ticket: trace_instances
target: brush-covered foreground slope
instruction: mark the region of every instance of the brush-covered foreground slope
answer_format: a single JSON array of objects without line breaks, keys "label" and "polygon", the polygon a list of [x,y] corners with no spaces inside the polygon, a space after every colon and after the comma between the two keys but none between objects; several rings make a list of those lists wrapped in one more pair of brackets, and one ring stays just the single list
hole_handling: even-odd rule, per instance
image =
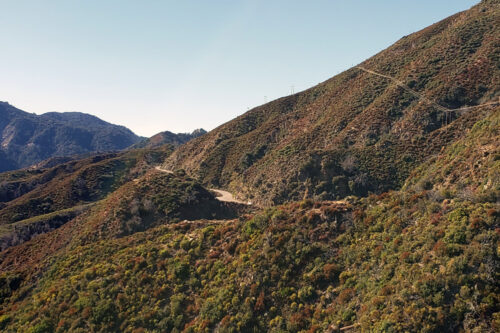
[{"label": "brush-covered foreground slope", "polygon": [[353,324],[356,331],[395,332],[497,332],[500,328],[500,291],[498,286],[500,209],[498,202],[500,191],[500,110],[497,106],[459,140],[414,171],[401,190],[340,202],[307,200],[267,209],[253,216],[230,220],[183,221],[182,211],[191,212],[202,202],[218,204],[190,178],[152,171],[135,182],[129,182],[89,211],[58,229],[0,253],[0,328],[7,332],[239,332],[330,332]]},{"label": "brush-covered foreground slope", "polygon": [[[238,209],[238,205],[224,203],[216,199],[213,194],[188,177],[183,174],[171,174],[151,169],[141,177],[126,183],[110,194],[104,199],[97,202],[85,211],[62,226],[50,232],[39,235],[28,241],[18,246],[12,246],[0,253],[0,271],[17,271],[22,273],[24,279],[38,278],[35,273],[43,271],[46,265],[59,256],[63,252],[76,246],[101,242],[123,237],[155,226],[187,220],[197,220],[204,219],[209,220],[234,218]],[[7,299],[1,298],[2,303]]]},{"label": "brush-covered foreground slope", "polygon": [[138,142],[142,139],[125,127],[111,124],[87,114],[76,112],[67,112],[63,113],[51,112],[40,115],[31,114],[18,109],[5,102],[0,102],[0,172],[26,167],[54,156],[67,156],[95,152],[114,151],[126,148]]},{"label": "brush-covered foreground slope", "polygon": [[97,155],[84,159],[71,161],[49,168],[26,169],[8,172],[0,174],[0,249],[24,242],[37,234],[46,232],[56,228],[70,220],[81,213],[93,203],[102,199],[125,183],[144,174],[167,157],[173,151],[169,145],[154,149],[140,149],[119,153]]},{"label": "brush-covered foreground slope", "polygon": [[[484,116],[486,108],[469,109],[463,112],[444,112],[436,103],[450,109],[497,101],[500,93],[500,46],[498,38],[500,34],[500,5],[498,1],[484,1],[474,7],[401,39],[392,46],[362,63],[362,67],[396,78],[406,86],[406,90],[391,80],[353,68],[305,91],[279,99],[256,108],[181,147],[166,160],[165,167],[171,169],[181,168],[194,175],[204,182],[227,188],[253,201],[268,204],[306,197],[318,199],[333,199],[351,194],[366,195],[369,191],[379,193],[400,187],[413,168],[462,136],[478,120]],[[425,97],[419,99],[408,88]]]}]

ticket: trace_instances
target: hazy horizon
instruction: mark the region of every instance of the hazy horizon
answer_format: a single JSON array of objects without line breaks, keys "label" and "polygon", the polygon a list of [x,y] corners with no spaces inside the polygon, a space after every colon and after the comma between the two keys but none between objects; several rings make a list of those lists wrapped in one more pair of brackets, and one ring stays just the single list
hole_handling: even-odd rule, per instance
[{"label": "hazy horizon", "polygon": [[75,111],[91,114],[111,123],[126,126],[140,136],[151,136],[161,131],[190,132],[197,128],[212,129],[256,106],[288,94],[306,89],[319,83],[386,48],[397,40],[459,11],[467,9],[479,2],[471,0],[404,2],[394,0],[377,3],[365,1],[316,1],[312,3],[297,1],[239,1],[189,2],[153,1],[146,5],[130,1],[59,1],[50,2],[22,1],[0,1],[0,17],[4,23],[0,31],[0,40],[5,50],[0,56],[0,68],[3,74],[0,84],[0,99],[27,112],[35,113]]}]

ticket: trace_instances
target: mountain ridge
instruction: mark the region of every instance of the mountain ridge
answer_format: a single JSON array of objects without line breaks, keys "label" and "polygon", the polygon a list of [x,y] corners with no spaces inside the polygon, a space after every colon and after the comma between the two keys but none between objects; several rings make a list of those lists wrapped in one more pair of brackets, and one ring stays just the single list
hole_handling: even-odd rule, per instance
[{"label": "mountain ridge", "polygon": [[18,109],[5,102],[0,102],[0,126],[1,140],[0,155],[4,156],[0,164],[0,171],[6,171],[26,167],[51,157],[61,157],[95,152],[114,151],[126,148],[139,141],[139,137],[125,127],[108,123],[92,115],[77,112],[63,113],[51,112],[40,115],[31,114]]},{"label": "mountain ridge", "polygon": [[420,95],[424,94],[426,100],[420,99],[391,81],[355,68],[350,69],[302,92],[281,98],[253,109],[180,148],[166,160],[165,167],[169,169],[182,168],[199,178],[204,183],[225,187],[245,198],[267,204],[280,203],[290,198],[297,200],[307,196],[320,199],[333,199],[351,194],[365,195],[369,192],[379,193],[400,187],[412,168],[460,136],[480,117],[484,108],[471,109],[462,117],[448,110],[496,101],[500,93],[500,74],[498,68],[497,24],[499,3],[483,2],[468,10],[454,15],[413,34],[403,37],[393,45],[363,62],[359,66],[396,79]]},{"label": "mountain ridge", "polygon": [[154,148],[167,144],[178,146],[207,132],[201,128],[189,133],[174,133],[167,131],[161,132],[149,138],[140,137],[124,126],[111,124],[93,115],[79,112],[49,112],[39,115],[28,113],[14,107],[6,102],[0,102],[0,172],[29,167],[54,166],[59,162],[74,160],[98,153],[118,151],[125,149]]},{"label": "mountain ridge", "polygon": [[168,131],[164,131],[156,134],[149,138],[137,143],[130,147],[131,149],[138,148],[153,148],[158,147],[165,144],[170,144],[176,147],[185,143],[193,139],[203,135],[207,133],[204,129],[200,128],[194,130],[190,133],[175,133]]}]

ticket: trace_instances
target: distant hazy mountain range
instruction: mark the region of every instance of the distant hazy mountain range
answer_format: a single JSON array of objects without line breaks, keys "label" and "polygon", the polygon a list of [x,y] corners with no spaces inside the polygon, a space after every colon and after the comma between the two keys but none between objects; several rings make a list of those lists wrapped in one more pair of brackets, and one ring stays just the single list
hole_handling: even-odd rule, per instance
[{"label": "distant hazy mountain range", "polygon": [[66,112],[62,113],[54,112],[37,115],[20,110],[5,102],[0,102],[0,172],[27,167],[48,159],[54,159],[58,161],[63,157],[99,152],[114,151],[121,150],[136,145],[132,148],[149,147],[156,147],[162,144],[170,143],[176,146],[186,142],[190,139],[205,133],[204,129],[197,130],[190,134],[176,134],[169,132],[162,132],[149,139],[140,137],[124,126],[111,124],[91,115],[77,112]]}]

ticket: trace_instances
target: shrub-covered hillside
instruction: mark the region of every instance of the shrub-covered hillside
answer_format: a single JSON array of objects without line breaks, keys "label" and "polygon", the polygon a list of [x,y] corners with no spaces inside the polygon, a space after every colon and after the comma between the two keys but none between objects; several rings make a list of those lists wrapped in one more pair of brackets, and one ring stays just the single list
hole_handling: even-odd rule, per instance
[{"label": "shrub-covered hillside", "polygon": [[307,197],[315,199],[332,199],[352,194],[364,196],[370,191],[378,193],[399,188],[414,167],[459,138],[478,120],[484,116],[484,108],[475,108],[464,111],[444,111],[463,107],[498,101],[500,82],[499,58],[500,8],[498,1],[484,1],[469,10],[459,13],[420,31],[404,37],[387,49],[360,64],[363,68],[394,78],[393,80],[369,73],[356,67],[348,70],[308,90],[262,105],[223,125],[200,138],[193,140],[172,154],[164,164],[170,169],[181,168],[199,176],[204,183],[225,187],[254,201],[269,204]]},{"label": "shrub-covered hillside", "polygon": [[29,277],[59,255],[61,251],[71,247],[121,237],[151,228],[155,226],[187,220],[210,219],[232,219],[240,212],[248,211],[247,207],[235,204],[221,202],[215,198],[211,192],[202,187],[192,179],[183,174],[172,174],[151,170],[144,175],[126,183],[102,200],[98,201],[63,225],[49,232],[39,235],[20,245],[10,247],[0,253],[0,271],[23,271],[27,282]]},{"label": "shrub-covered hillside", "polygon": [[[405,38],[362,64],[308,90],[261,106],[174,150],[165,146],[97,156],[45,168],[0,174],[0,237],[7,234],[0,251],[0,331],[5,332],[376,332],[500,332],[500,199],[500,88],[499,0],[488,0]],[[254,205],[220,201],[204,184],[250,198]],[[482,106],[456,110],[467,105]]]},{"label": "shrub-covered hillside", "polygon": [[[58,229],[0,254],[1,286],[0,324],[4,331],[51,332],[89,332],[222,331],[323,332],[353,325],[353,330],[384,332],[494,332],[500,329],[498,274],[498,247],[500,175],[499,149],[500,109],[496,108],[474,125],[469,133],[412,174],[402,190],[362,198],[350,197],[348,201],[304,201],[267,209],[252,216],[242,215],[239,219],[183,221],[182,211],[190,212],[204,201],[211,202],[210,195],[189,178],[154,172],[125,185],[89,212]],[[44,243],[68,238],[65,234],[73,235],[72,241],[26,264],[25,260]],[[196,205],[183,211],[182,205]]]},{"label": "shrub-covered hillside", "polygon": [[123,184],[142,175],[164,159],[173,150],[169,145],[154,149],[139,149],[122,153],[97,155],[84,159],[71,161],[49,168],[28,169],[8,172],[0,174],[0,249],[26,241],[34,235],[49,231],[58,227],[81,213],[93,203],[104,198]]}]

